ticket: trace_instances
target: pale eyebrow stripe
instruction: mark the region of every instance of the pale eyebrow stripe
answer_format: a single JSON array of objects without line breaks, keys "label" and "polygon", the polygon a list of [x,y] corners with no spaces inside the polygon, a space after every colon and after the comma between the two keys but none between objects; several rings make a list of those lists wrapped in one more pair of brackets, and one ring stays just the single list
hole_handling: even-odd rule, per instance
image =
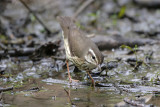
[{"label": "pale eyebrow stripe", "polygon": [[97,64],[98,62],[97,58],[94,52],[91,48],[89,48],[89,52],[93,53],[91,54],[95,56]]}]

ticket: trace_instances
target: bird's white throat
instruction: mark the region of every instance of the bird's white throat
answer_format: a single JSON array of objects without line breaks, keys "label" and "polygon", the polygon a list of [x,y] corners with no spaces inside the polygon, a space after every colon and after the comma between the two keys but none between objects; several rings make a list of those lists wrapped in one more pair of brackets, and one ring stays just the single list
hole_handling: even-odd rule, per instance
[{"label": "bird's white throat", "polygon": [[68,38],[64,38],[64,32],[62,30],[62,36],[64,41],[64,45],[66,54],[66,58],[67,58],[71,57],[70,48],[69,47]]}]

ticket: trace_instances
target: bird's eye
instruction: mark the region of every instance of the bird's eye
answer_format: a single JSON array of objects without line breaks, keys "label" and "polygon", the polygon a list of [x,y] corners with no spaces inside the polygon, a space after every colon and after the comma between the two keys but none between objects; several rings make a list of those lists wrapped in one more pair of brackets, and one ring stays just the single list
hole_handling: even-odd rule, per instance
[{"label": "bird's eye", "polygon": [[95,57],[93,55],[92,58],[93,59],[95,60]]}]

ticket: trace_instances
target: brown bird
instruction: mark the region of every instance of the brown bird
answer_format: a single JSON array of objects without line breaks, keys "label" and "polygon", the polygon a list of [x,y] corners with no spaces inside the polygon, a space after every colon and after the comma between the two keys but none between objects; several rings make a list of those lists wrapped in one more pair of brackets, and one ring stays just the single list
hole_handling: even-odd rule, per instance
[{"label": "brown bird", "polygon": [[68,76],[71,83],[72,81],[69,71],[68,60],[70,61],[77,66],[77,68],[81,70],[85,70],[91,78],[93,87],[95,87],[94,79],[91,77],[90,72],[93,68],[94,69],[100,65],[103,61],[103,59],[104,59],[102,54],[95,43],[86,36],[76,25],[74,19],[73,19],[70,17],[65,16],[65,17],[60,16],[56,18],[59,22],[62,29],[62,35],[64,42],[65,51],[66,55],[66,62],[67,64]]}]

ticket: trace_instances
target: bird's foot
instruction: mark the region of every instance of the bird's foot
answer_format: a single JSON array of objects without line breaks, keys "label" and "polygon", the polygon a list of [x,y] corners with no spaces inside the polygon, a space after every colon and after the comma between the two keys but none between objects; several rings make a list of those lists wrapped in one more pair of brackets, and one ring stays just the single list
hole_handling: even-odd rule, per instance
[{"label": "bird's foot", "polygon": [[69,78],[69,81],[70,83],[75,82],[79,82],[79,80],[74,80],[76,79]]}]

